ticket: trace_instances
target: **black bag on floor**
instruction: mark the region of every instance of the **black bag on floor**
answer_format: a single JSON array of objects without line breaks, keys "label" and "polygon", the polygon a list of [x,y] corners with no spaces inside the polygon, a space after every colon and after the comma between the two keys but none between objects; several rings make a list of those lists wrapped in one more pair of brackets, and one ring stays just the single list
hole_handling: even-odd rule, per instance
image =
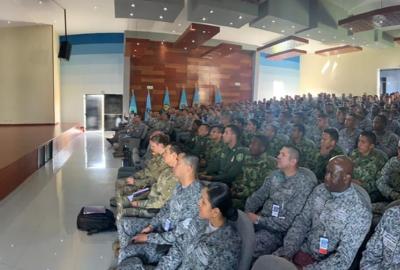
[{"label": "black bag on floor", "polygon": [[104,208],[105,209],[99,211],[99,207],[83,207],[80,212],[77,218],[77,227],[79,230],[86,231],[89,236],[96,233],[109,231],[113,231],[117,230],[115,223],[115,218],[113,213],[109,210]]},{"label": "black bag on floor", "polygon": [[125,145],[124,144],[123,151],[124,156],[123,159],[123,167],[132,167],[133,165],[132,155],[132,151]]}]

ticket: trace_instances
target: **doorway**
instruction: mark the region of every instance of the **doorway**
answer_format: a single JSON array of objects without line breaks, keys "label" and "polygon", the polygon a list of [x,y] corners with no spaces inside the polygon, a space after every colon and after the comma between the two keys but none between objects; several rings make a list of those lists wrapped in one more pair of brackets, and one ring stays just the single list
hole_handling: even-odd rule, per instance
[{"label": "doorway", "polygon": [[84,111],[85,115],[84,119],[85,121],[85,129],[88,131],[94,131],[103,130],[104,128],[104,122],[103,118],[104,112],[104,95],[85,95],[84,103],[85,109]]},{"label": "doorway", "polygon": [[393,93],[398,92],[400,91],[400,69],[380,69],[379,72],[379,93],[382,94],[389,94]]}]

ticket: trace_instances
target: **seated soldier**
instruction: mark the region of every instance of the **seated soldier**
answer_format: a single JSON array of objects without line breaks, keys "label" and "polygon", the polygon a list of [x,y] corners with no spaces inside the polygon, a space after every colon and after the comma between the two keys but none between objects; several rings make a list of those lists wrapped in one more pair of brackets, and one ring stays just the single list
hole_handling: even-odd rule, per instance
[{"label": "seated soldier", "polygon": [[227,147],[225,147],[221,153],[220,157],[212,163],[208,165],[205,174],[200,175],[200,180],[213,181],[224,182],[230,186],[235,179],[242,171],[242,167],[244,158],[245,148],[239,146],[240,135],[240,131],[237,126],[232,125],[228,125],[225,129],[223,136],[223,140]]},{"label": "seated soldier", "polygon": [[282,245],[284,236],[295,218],[301,211],[309,195],[317,183],[303,172],[298,169],[299,151],[291,146],[284,146],[280,152],[277,159],[277,164],[278,170],[273,171],[265,180],[263,185],[246,200],[245,210],[250,220],[254,223],[256,234],[256,246],[254,256],[255,258],[264,254],[270,254]]},{"label": "seated soldier", "polygon": [[[178,237],[166,256],[162,257],[155,269],[163,270],[188,269],[209,269],[228,270],[237,269],[239,263],[241,244],[241,240],[236,229],[232,225],[232,221],[236,221],[238,217],[237,210],[233,209],[228,186],[222,183],[212,183],[208,186],[202,189],[201,198],[198,204],[199,212],[199,218],[193,219],[187,230],[179,237]],[[130,266],[126,269],[148,269],[143,266],[142,262],[137,260],[132,264],[129,259],[122,262],[121,265]]]},{"label": "seated soldier", "polygon": [[[279,128],[277,129],[277,133],[281,135],[288,136],[290,133],[292,128],[292,124],[290,122],[291,115],[289,111],[281,111],[279,115],[279,119],[278,124]],[[279,152],[281,148],[279,148],[277,152]],[[278,153],[275,155],[276,156]]]},{"label": "seated soldier", "polygon": [[187,154],[188,153],[189,153],[196,156],[200,159],[204,158],[205,153],[206,149],[206,146],[208,142],[209,127],[208,124],[202,123],[199,127],[197,131],[197,133],[192,139],[191,143],[188,144]]},{"label": "seated soldier", "polygon": [[384,165],[386,161],[386,157],[380,151],[375,149],[376,140],[375,133],[368,131],[362,131],[359,137],[357,149],[353,151],[350,157],[354,163],[353,176],[353,181],[363,187],[367,191],[370,196],[372,202],[382,201],[382,196],[378,190],[376,184],[378,174]]},{"label": "seated soldier", "polygon": [[290,142],[292,144],[298,149],[300,153],[300,157],[299,166],[305,167],[308,168],[313,168],[315,160],[314,161],[317,150],[314,143],[310,140],[304,137],[305,135],[305,129],[304,125],[300,124],[294,124],[293,127],[291,135]]},{"label": "seated soldier", "polygon": [[124,196],[118,197],[117,206],[118,204],[118,212],[117,219],[119,219],[123,216],[149,217],[153,217],[171,196],[174,189],[177,183],[177,179],[173,173],[172,169],[177,165],[178,157],[182,152],[179,146],[175,144],[169,144],[166,148],[163,154],[164,161],[168,166],[159,176],[156,183],[151,186],[151,189],[147,196],[140,196],[129,199],[128,196]]},{"label": "seated soldier", "polygon": [[118,139],[113,141],[113,146],[115,150],[113,154],[114,157],[122,157],[123,155],[123,147],[127,142],[128,139],[140,139],[145,135],[144,132],[145,132],[147,128],[145,124],[142,121],[139,115],[137,115],[133,118],[132,123],[132,125],[129,125],[126,130],[126,134],[119,135]]},{"label": "seated soldier", "polygon": [[[142,170],[135,172],[132,177],[125,179],[117,179],[116,184],[116,197],[127,195],[130,195],[134,192],[141,188],[145,187],[149,187],[156,182],[157,179],[161,172],[165,170],[168,166],[164,161],[162,155],[164,153],[165,149],[169,142],[169,137],[164,134],[159,134],[152,137],[150,141],[150,145],[153,155],[150,161],[148,162],[146,167]],[[113,199],[110,200],[113,201]]]},{"label": "seated soldier", "polygon": [[376,115],[373,121],[373,132],[375,133],[376,137],[376,144],[377,148],[385,152],[389,158],[396,155],[397,153],[397,143],[399,139],[396,134],[388,130],[387,129],[387,120],[385,116],[383,115]]},{"label": "seated soldier", "polygon": [[[325,182],[314,189],[300,214],[296,218],[284,239],[283,247],[279,248],[274,254],[288,259],[295,265],[294,269],[322,269],[347,270],[351,265],[357,252],[369,230],[372,217],[371,210],[351,183],[352,167],[352,162],[347,156],[336,156],[330,160],[326,170]],[[264,269],[272,269],[268,267]]]},{"label": "seated soldier", "polygon": [[361,261],[360,266],[361,270],[381,269],[390,270],[396,270],[400,269],[400,206],[395,206],[388,209],[384,214],[374,233],[368,242]]},{"label": "seated soldier", "polygon": [[278,134],[277,131],[278,130],[276,126],[271,124],[267,124],[266,128],[264,133],[268,140],[268,143],[267,154],[273,157],[277,157],[278,156],[280,151],[284,145],[288,143],[288,135],[284,134]]},{"label": "seated soldier", "polygon": [[349,155],[353,151],[356,146],[356,143],[358,138],[361,131],[357,128],[357,118],[355,114],[351,113],[350,113],[346,115],[344,126],[346,127],[339,131],[339,138],[338,145],[342,148],[345,153],[345,154]]},{"label": "seated soldier", "polygon": [[398,153],[397,156],[391,158],[385,165],[381,171],[380,176],[377,181],[377,186],[382,195],[389,201],[400,200],[400,141],[399,139],[397,150]]},{"label": "seated soldier", "polygon": [[254,192],[261,187],[265,179],[276,167],[276,160],[265,152],[267,148],[267,137],[260,135],[255,135],[252,140],[249,150],[245,155],[243,163],[242,172],[235,180],[232,185],[232,194],[234,206],[236,208],[243,209],[247,198]]},{"label": "seated soldier", "polygon": [[200,160],[200,165],[203,169],[204,168],[208,165],[206,164],[212,164],[220,155],[223,150],[224,147],[226,147],[222,140],[222,136],[224,132],[224,128],[221,126],[213,126],[208,137],[204,159]]},{"label": "seated soldier", "polygon": [[328,115],[322,112],[321,111],[318,116],[316,125],[313,126],[307,134],[307,138],[314,142],[315,145],[319,145],[320,144],[321,138],[323,131],[329,127],[329,120]]},{"label": "seated soldier", "polygon": [[198,163],[198,158],[190,155],[180,155],[177,166],[174,169],[175,176],[180,180],[176,187],[170,200],[161,208],[159,213],[151,219],[141,218],[124,217],[117,222],[118,234],[121,249],[119,254],[118,261],[120,263],[127,258],[133,256],[137,256],[141,258],[145,264],[153,264],[158,262],[162,256],[166,255],[169,249],[186,229],[192,220],[198,216],[198,209],[197,205],[201,194],[201,184],[196,178]]},{"label": "seated soldier", "polygon": [[254,119],[250,119],[247,123],[246,127],[243,133],[242,140],[242,145],[246,147],[249,147],[253,137],[257,134],[259,127],[259,123]]},{"label": "seated soldier", "polygon": [[321,138],[320,147],[320,152],[316,155],[316,162],[313,168],[313,172],[314,171],[318,180],[322,183],[325,175],[326,167],[330,159],[335,156],[344,154],[342,150],[337,146],[338,138],[338,131],[334,128],[328,128],[323,131]]}]

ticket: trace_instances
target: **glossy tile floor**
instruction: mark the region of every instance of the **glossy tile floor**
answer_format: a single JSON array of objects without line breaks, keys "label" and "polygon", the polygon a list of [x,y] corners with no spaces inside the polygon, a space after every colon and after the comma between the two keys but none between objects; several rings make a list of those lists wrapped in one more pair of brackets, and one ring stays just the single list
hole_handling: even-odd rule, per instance
[{"label": "glossy tile floor", "polygon": [[76,229],[76,217],[83,205],[108,205],[109,198],[114,195],[114,186],[117,170],[121,165],[121,160],[113,158],[109,145],[104,139],[104,132],[87,132],[78,137],[65,149],[42,168],[29,177],[21,186],[0,203],[0,270],[77,270],[108,269],[113,259],[113,255],[111,247],[116,235],[115,233],[106,233],[90,236]]}]

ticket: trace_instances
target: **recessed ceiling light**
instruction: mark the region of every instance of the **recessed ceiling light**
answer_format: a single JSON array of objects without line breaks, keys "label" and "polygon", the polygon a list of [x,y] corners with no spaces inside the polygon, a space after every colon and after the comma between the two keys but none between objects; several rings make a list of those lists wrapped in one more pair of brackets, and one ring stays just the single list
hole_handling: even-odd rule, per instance
[{"label": "recessed ceiling light", "polygon": [[132,13],[130,13],[131,18],[133,16],[135,15]]},{"label": "recessed ceiling light", "polygon": [[311,35],[309,34],[305,35],[308,37]]},{"label": "recessed ceiling light", "polygon": [[164,7],[163,10],[166,11],[169,9],[166,7]]},{"label": "recessed ceiling light", "polygon": [[232,49],[230,46],[229,50],[231,51]]},{"label": "recessed ceiling light", "polygon": [[285,30],[281,30],[281,33],[285,33]]},{"label": "recessed ceiling light", "polygon": [[265,24],[264,26],[263,24],[262,28],[266,28]]},{"label": "recessed ceiling light", "polygon": [[318,34],[321,34],[321,32],[322,31],[318,30]]},{"label": "recessed ceiling light", "polygon": [[352,31],[353,29],[354,28],[350,27],[349,30]]},{"label": "recessed ceiling light", "polygon": [[212,10],[210,10],[209,13],[212,14],[215,12]]},{"label": "recessed ceiling light", "polygon": [[174,30],[171,31],[174,33],[176,33],[176,31]]},{"label": "recessed ceiling light", "polygon": [[277,21],[273,20],[270,22],[274,23]]},{"label": "recessed ceiling light", "polygon": [[294,29],[295,27],[295,25],[293,25],[290,27]]},{"label": "recessed ceiling light", "polygon": [[135,5],[134,2],[133,4],[132,2],[131,7],[133,7],[134,9]]},{"label": "recessed ceiling light", "polygon": [[230,22],[229,25],[233,25],[233,22]]},{"label": "recessed ceiling light", "polygon": [[37,2],[40,4],[41,4],[44,2],[42,1]]},{"label": "recessed ceiling light", "polygon": [[180,22],[178,25],[179,27],[183,25],[181,24]]},{"label": "recessed ceiling light", "polygon": [[206,34],[206,31],[203,30],[202,33],[205,34]]},{"label": "recessed ceiling light", "polygon": [[158,17],[162,20],[164,17],[161,15]]},{"label": "recessed ceiling light", "polygon": [[11,21],[7,21],[8,24],[11,24]]},{"label": "recessed ceiling light", "polygon": [[195,40],[192,40],[192,43],[195,43]]},{"label": "recessed ceiling light", "polygon": [[204,17],[201,19],[204,21],[206,21],[206,18]]},{"label": "recessed ceiling light", "polygon": [[94,9],[97,9],[97,6],[94,6]]},{"label": "recessed ceiling light", "polygon": [[355,37],[353,35],[352,40],[355,40]]},{"label": "recessed ceiling light", "polygon": [[184,47],[184,50],[187,50],[187,47]]},{"label": "recessed ceiling light", "polygon": [[241,20],[243,17],[241,15],[237,18]]},{"label": "recessed ceiling light", "polygon": [[137,42],[136,45],[139,46],[140,44],[141,43]]},{"label": "recessed ceiling light", "polygon": [[134,51],[135,52],[137,52],[136,48]]}]

